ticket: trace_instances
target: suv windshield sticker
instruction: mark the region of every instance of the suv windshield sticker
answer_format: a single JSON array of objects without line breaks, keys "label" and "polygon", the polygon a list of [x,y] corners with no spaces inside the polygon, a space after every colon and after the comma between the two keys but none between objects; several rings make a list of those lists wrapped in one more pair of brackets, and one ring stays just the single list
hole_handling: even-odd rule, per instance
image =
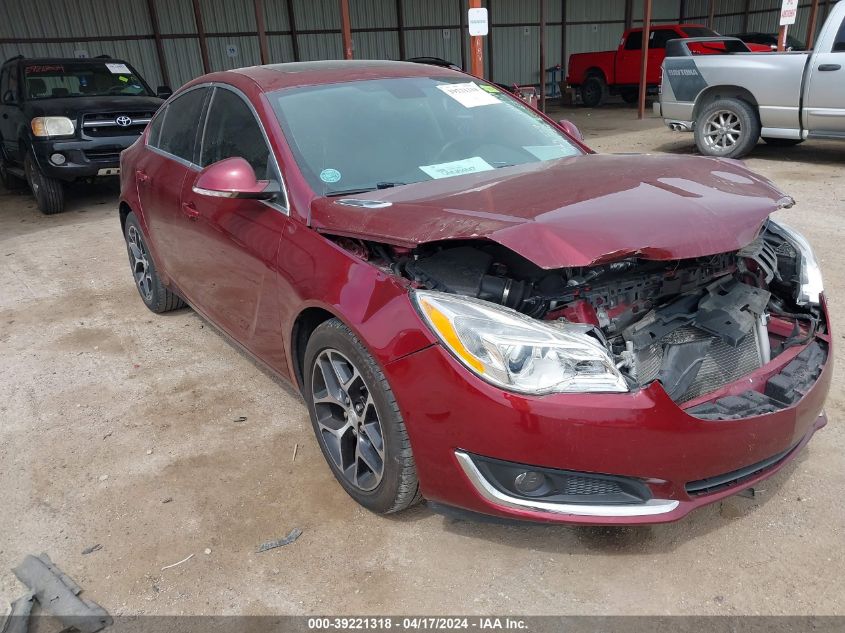
[{"label": "suv windshield sticker", "polygon": [[501,101],[484,90],[479,86],[473,82],[449,84],[442,84],[435,87],[440,90],[457,101],[466,108],[470,108],[487,105],[500,104]]},{"label": "suv windshield sticker", "polygon": [[319,176],[322,181],[326,183],[333,183],[337,182],[341,180],[341,173],[337,170],[332,168],[328,168],[321,171]]},{"label": "suv windshield sticker", "polygon": [[467,159],[432,165],[420,166],[419,168],[433,179],[438,179],[485,171],[493,170],[494,168],[480,157],[476,156]]},{"label": "suv windshield sticker", "polygon": [[112,74],[126,74],[128,75],[132,73],[125,64],[109,63],[104,64]]}]

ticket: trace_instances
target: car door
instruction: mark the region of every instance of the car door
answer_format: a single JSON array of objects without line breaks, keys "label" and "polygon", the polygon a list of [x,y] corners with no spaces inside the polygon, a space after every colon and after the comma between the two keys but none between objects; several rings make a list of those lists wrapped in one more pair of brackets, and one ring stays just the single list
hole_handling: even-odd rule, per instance
[{"label": "car door", "polygon": [[183,185],[189,173],[194,174],[199,172],[196,155],[199,124],[210,89],[204,85],[184,92],[158,112],[151,123],[145,152],[137,164],[135,176],[141,205],[153,245],[157,265],[176,285],[189,301],[193,302],[197,289],[190,285],[190,280],[197,278],[195,257],[185,248],[195,227],[191,214],[186,212],[181,203]]},{"label": "car door", "polygon": [[[253,353],[279,371],[287,370],[282,342],[275,264],[283,233],[290,220],[284,195],[271,202],[203,195],[192,190],[198,174],[191,172],[183,185],[182,204],[196,214],[195,229],[182,243],[182,248],[194,255],[198,266],[190,269],[191,276],[185,281],[190,287],[199,289],[201,309],[213,321]],[[232,87],[219,85],[214,89],[207,111],[200,151],[199,165],[206,167],[227,158],[242,157],[251,165],[258,179],[281,183],[280,172],[263,127],[247,97]]]},{"label": "car door", "polygon": [[825,34],[817,50],[811,57],[804,110],[804,126],[812,134],[845,136],[845,17],[830,38]]},{"label": "car door", "polygon": [[616,58],[616,84],[636,84],[639,80],[639,76],[641,60],[642,34],[641,30],[630,31],[623,45],[619,48]]}]

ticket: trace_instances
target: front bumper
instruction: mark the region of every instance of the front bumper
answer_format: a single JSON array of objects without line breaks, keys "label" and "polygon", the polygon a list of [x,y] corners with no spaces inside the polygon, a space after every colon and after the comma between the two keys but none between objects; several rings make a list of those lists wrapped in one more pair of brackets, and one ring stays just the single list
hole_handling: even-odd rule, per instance
[{"label": "front bumper", "polygon": [[[497,389],[472,375],[438,344],[389,364],[386,369],[410,436],[423,496],[433,502],[498,517],[547,522],[598,524],[645,524],[678,520],[694,509],[729,496],[774,474],[798,454],[815,432],[827,422],[822,410],[832,375],[832,349],[818,379],[797,404],[772,413],[735,420],[710,421],[694,417],[673,402],[658,383],[628,394],[559,394],[531,398]],[[472,455],[547,468],[628,477],[644,482],[653,495],[649,503],[629,505],[572,505],[527,503],[495,488],[472,464]],[[778,358],[736,384],[737,389],[749,389],[750,381],[765,381],[777,371]],[[737,477],[700,494],[687,492],[687,485],[711,479],[724,481],[733,472]]]},{"label": "front bumper", "polygon": [[[43,174],[52,178],[68,181],[102,175],[119,175],[120,153],[134,143],[139,138],[138,134],[124,136],[114,136],[98,138],[72,139],[63,140],[39,139],[32,141],[33,155],[36,163]],[[61,165],[54,164],[49,157],[56,153],[61,153],[67,162]]]}]

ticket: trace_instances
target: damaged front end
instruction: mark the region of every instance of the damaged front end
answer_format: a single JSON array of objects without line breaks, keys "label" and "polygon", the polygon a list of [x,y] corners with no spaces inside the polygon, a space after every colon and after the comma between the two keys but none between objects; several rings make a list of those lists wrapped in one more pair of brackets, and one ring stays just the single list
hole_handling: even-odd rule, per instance
[{"label": "damaged front end", "polygon": [[[658,381],[670,398],[692,415],[704,419],[733,419],[773,412],[794,405],[817,379],[828,357],[829,341],[821,299],[822,285],[818,265],[807,242],[796,232],[769,219],[754,241],[737,251],[696,258],[659,261],[630,257],[594,266],[546,270],[494,242],[468,241],[422,245],[414,249],[396,249],[372,243],[354,242],[356,252],[410,280],[419,312],[441,341],[467,368],[494,385],[523,394],[629,392]],[[763,379],[743,381],[746,377],[763,373]]]}]

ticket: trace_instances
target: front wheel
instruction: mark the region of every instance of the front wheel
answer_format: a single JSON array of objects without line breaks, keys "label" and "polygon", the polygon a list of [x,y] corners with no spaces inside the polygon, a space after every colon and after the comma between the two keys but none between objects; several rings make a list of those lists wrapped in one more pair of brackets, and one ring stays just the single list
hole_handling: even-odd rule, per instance
[{"label": "front wheel", "polygon": [[754,108],[743,100],[729,98],[717,100],[705,107],[697,119],[695,126],[695,141],[700,152],[705,155],[729,158],[739,158],[750,152],[759,140],[761,126]]},{"label": "front wheel", "polygon": [[634,104],[638,102],[639,98],[639,90],[635,89],[623,89],[620,94],[623,100],[626,104]]},{"label": "front wheel", "polygon": [[42,174],[31,154],[27,154],[24,165],[27,182],[36,200],[39,210],[46,215],[61,213],[64,209],[65,198],[64,193],[64,188],[61,181]]},{"label": "front wheel", "polygon": [[393,394],[381,369],[352,331],[337,319],[330,319],[315,329],[306,346],[304,370],[304,393],[315,433],[322,452],[336,479],[351,497],[361,505],[374,512],[386,514],[406,509],[421,500],[413,455],[404,422]]}]

